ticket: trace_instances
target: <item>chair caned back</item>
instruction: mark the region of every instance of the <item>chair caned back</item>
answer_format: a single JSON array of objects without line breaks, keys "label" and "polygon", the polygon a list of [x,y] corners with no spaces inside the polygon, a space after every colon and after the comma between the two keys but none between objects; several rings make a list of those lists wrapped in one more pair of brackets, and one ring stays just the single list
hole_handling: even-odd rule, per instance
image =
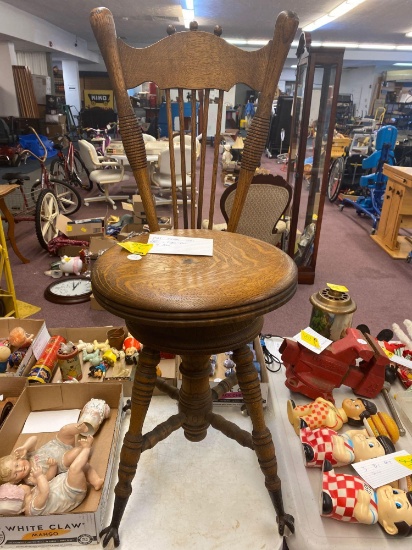
[{"label": "chair caned back", "polygon": [[[221,36],[221,27],[215,27],[214,33],[199,31],[196,22],[191,23],[191,31],[176,32],[170,26],[168,30],[169,36],[146,48],[133,48],[117,38],[113,16],[107,8],[96,8],[91,13],[91,25],[107,68],[115,94],[120,131],[125,151],[137,183],[151,232],[159,229],[155,207],[153,201],[142,132],[135,115],[127,91],[147,82],[153,82],[164,92],[169,143],[171,154],[173,225],[178,229],[177,191],[173,176],[176,166],[173,150],[174,127],[178,121],[181,148],[183,153],[186,132],[192,136],[190,168],[186,166],[186,157],[182,153],[180,171],[182,175],[183,205],[183,226],[200,229],[205,209],[211,230],[214,216],[221,136],[222,118],[226,116],[224,105],[224,91],[228,91],[238,83],[242,83],[259,93],[258,106],[245,140],[236,194],[228,225],[228,231],[236,231],[243,205],[251,182],[262,156],[268,136],[272,106],[283,65],[298,26],[298,17],[292,12],[281,12],[276,21],[273,40],[258,51],[245,51],[226,42]],[[208,150],[206,141],[209,116],[209,108],[212,98],[218,105],[213,155]],[[196,136],[202,135],[200,157],[196,160]],[[212,156],[212,169],[207,168],[206,153]],[[186,188],[185,176],[189,172],[192,184]],[[177,99],[177,116],[174,106],[173,99]]]},{"label": "chair caned back", "polygon": [[[291,199],[292,191],[291,187],[281,176],[265,175],[256,175],[253,179],[244,204],[236,232],[262,240],[271,244],[276,244],[279,240],[276,234],[276,225],[288,207]],[[228,222],[233,206],[237,183],[226,188],[221,198],[220,207],[225,220]]]}]

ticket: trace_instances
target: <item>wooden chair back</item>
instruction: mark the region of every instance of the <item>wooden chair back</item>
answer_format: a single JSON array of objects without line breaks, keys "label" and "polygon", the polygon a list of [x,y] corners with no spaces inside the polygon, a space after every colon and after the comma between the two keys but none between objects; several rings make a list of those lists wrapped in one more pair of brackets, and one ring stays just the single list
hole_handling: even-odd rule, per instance
[{"label": "wooden chair back", "polygon": [[[236,194],[228,226],[228,231],[236,231],[242,209],[250,184],[261,159],[268,136],[272,106],[283,65],[298,26],[298,17],[292,12],[281,12],[276,21],[273,39],[260,50],[246,51],[228,43],[221,37],[222,29],[216,26],[213,34],[199,30],[196,22],[191,23],[191,31],[177,32],[169,25],[168,32],[169,36],[146,48],[133,48],[117,38],[113,16],[108,8],[96,8],[91,13],[91,24],[113,86],[118,112],[119,127],[125,151],[137,183],[151,232],[159,230],[156,211],[153,203],[145,149],[141,130],[132,107],[127,91],[147,82],[154,82],[165,97],[166,115],[170,150],[173,151],[173,139],[176,117],[179,123],[180,145],[183,151],[186,131],[191,134],[191,167],[186,167],[185,155],[181,155],[183,226],[187,228],[200,228],[203,217],[208,217],[210,230],[213,224],[219,163],[219,147],[221,140],[222,117],[226,116],[224,104],[224,91],[228,91],[238,83],[243,83],[259,94],[257,110],[247,134],[242,159]],[[207,135],[209,109],[212,99],[217,102],[217,117],[215,127],[211,174],[206,171]],[[179,228],[176,187],[172,174],[172,202],[174,227]],[[202,137],[200,158],[196,160],[196,138],[200,133]],[[175,171],[176,162],[173,154],[170,154],[171,172]],[[191,173],[191,185],[187,187],[184,174]],[[177,116],[172,100],[177,97]],[[204,203],[204,196],[208,196],[208,207]],[[208,215],[203,214],[204,206],[208,211]]]}]

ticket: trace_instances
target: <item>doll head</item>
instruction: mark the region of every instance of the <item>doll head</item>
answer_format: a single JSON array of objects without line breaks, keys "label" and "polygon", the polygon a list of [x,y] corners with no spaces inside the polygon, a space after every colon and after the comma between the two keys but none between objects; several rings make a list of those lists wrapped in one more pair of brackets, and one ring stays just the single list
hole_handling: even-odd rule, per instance
[{"label": "doll head", "polygon": [[394,488],[388,484],[377,489],[378,511],[378,519],[379,523],[388,534],[406,537],[412,535],[412,491],[406,492],[400,489]]},{"label": "doll head", "polygon": [[342,406],[348,418],[348,424],[354,426],[363,426],[363,417],[362,413],[368,412],[370,414],[377,414],[377,408],[375,404],[365,399],[361,398],[347,398],[342,402]]},{"label": "doll head", "polygon": [[395,452],[395,447],[391,440],[386,436],[371,437],[365,430],[352,430],[350,438],[352,442],[355,456],[355,462],[359,462],[373,458],[374,458]]},{"label": "doll head", "polygon": [[0,484],[9,483],[13,484],[17,484],[25,478],[30,474],[31,467],[30,463],[27,459],[23,458],[18,458],[14,453],[0,458]]},{"label": "doll head", "polygon": [[0,486],[0,516],[13,516],[22,513],[24,507],[25,495],[25,491],[22,486],[16,485],[10,483],[6,483]]},{"label": "doll head", "polygon": [[8,340],[11,347],[17,349],[23,347],[29,347],[33,340],[33,335],[27,334],[25,330],[21,327],[15,327],[10,331]]}]

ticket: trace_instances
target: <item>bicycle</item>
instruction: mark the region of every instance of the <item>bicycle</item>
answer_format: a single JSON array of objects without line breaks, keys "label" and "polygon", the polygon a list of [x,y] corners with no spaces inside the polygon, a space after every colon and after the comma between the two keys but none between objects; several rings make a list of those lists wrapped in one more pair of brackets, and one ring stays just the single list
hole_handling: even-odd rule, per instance
[{"label": "bicycle", "polygon": [[64,147],[62,143],[55,144],[54,147],[57,151],[57,157],[51,162],[50,171],[51,175],[68,183],[71,185],[77,186],[87,191],[91,190],[93,186],[93,182],[90,179],[90,173],[86,166],[81,158],[79,151],[75,149],[73,141],[68,133],[57,138],[60,142],[66,137],[69,143],[68,149],[66,155],[63,151]]},{"label": "bicycle", "polygon": [[48,250],[48,242],[58,234],[56,223],[57,218],[60,213],[69,216],[78,211],[82,203],[79,192],[67,183],[51,176],[45,165],[47,158],[47,150],[34,128],[29,127],[36,137],[44,150],[44,156],[39,156],[28,150],[23,150],[21,154],[33,156],[39,161],[41,173],[39,179],[31,186],[29,194],[24,187],[24,182],[31,179],[27,176],[19,173],[9,173],[2,176],[6,181],[19,185],[20,193],[20,204],[11,204],[12,196],[7,201],[9,209],[15,222],[24,221],[35,221],[37,237],[42,248]]}]

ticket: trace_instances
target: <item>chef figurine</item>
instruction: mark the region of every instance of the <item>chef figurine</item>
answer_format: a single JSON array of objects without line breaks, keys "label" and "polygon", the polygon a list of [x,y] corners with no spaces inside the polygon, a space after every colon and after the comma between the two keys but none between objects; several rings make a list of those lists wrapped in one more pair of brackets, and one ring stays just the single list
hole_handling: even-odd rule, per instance
[{"label": "chef figurine", "polygon": [[347,423],[352,426],[362,426],[363,422],[362,413],[367,411],[371,414],[377,414],[377,409],[374,403],[362,398],[358,398],[354,399],[350,398],[344,399],[340,408],[338,408],[331,402],[320,397],[314,401],[304,405],[296,405],[293,400],[288,400],[287,407],[288,418],[298,436],[300,427],[300,419],[303,419],[309,428],[313,429],[321,427],[327,427],[337,431],[341,429],[343,424]]},{"label": "chef figurine", "polygon": [[386,436],[370,437],[366,429],[350,430],[343,434],[339,434],[335,431],[329,428],[317,428],[313,431],[302,422],[302,427],[300,431],[300,439],[302,444],[306,467],[322,467],[324,460],[328,460],[333,466],[341,466],[374,458],[395,452],[395,447],[391,440]]},{"label": "chef figurine", "polygon": [[364,481],[359,477],[347,474],[336,474],[329,462],[325,460],[323,467],[321,506],[321,516],[352,523],[360,523],[372,525],[378,522],[389,535],[395,535],[404,537],[412,535],[412,491],[406,492],[400,489],[387,485],[380,487],[375,491]]}]

